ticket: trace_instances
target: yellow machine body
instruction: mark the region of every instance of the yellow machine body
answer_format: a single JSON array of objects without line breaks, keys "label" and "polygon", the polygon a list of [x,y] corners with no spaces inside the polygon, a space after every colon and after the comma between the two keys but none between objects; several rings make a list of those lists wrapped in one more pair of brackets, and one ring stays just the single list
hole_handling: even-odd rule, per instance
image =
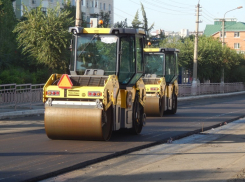
[{"label": "yellow machine body", "polygon": [[[155,71],[145,71],[145,75],[143,78],[144,84],[145,82],[146,91],[146,95],[145,112],[147,116],[163,116],[163,114],[168,112],[173,114],[176,113],[177,101],[178,90],[178,86],[177,77],[174,78],[170,81],[166,82],[165,74],[166,74],[165,66],[166,62],[166,54],[170,55],[171,54],[175,55],[178,51],[177,49],[159,48],[144,48],[145,58],[145,59],[149,58],[150,61],[155,55],[163,57],[162,62],[154,63],[161,67],[163,67],[162,71],[162,75],[159,76]],[[151,67],[151,64],[147,64],[147,60],[145,65]]]},{"label": "yellow machine body", "polygon": [[[104,57],[115,54],[104,53],[102,43],[109,47],[124,45],[126,50],[131,51],[130,47],[126,47],[129,43],[127,37],[131,38],[129,41],[134,41],[133,37],[137,34],[137,37],[144,37],[144,32],[140,30],[130,29],[91,28],[71,27],[69,31],[73,33],[73,49],[72,55],[75,61],[70,64],[76,65],[70,69],[71,74],[52,74],[46,83],[43,89],[43,101],[45,104],[45,129],[47,136],[51,139],[67,139],[90,140],[109,140],[112,132],[124,128],[132,130],[134,133],[139,134],[145,122],[144,106],[146,98],[146,91],[144,83],[141,77],[140,73],[132,73],[131,77],[122,81],[127,75],[123,72],[123,77],[117,72],[120,68],[115,69],[114,74],[105,74],[106,70],[111,64],[103,63],[108,60]],[[85,68],[84,59],[78,58],[84,53],[94,57],[98,60],[103,59],[102,63],[98,65],[105,64],[105,71],[103,67]],[[125,43],[120,43],[120,36],[125,37]],[[82,49],[78,46],[79,40],[81,43],[84,40],[89,40],[81,45]],[[92,41],[93,39],[100,40],[98,44]],[[118,56],[115,56],[116,61],[115,65],[118,65]],[[132,60],[126,59],[124,56],[124,62]],[[136,66],[136,61],[130,63]],[[142,48],[142,61],[143,59],[143,45]],[[100,47],[103,51],[97,51]],[[138,50],[136,48],[132,50]],[[136,55],[134,52],[132,55]]]}]

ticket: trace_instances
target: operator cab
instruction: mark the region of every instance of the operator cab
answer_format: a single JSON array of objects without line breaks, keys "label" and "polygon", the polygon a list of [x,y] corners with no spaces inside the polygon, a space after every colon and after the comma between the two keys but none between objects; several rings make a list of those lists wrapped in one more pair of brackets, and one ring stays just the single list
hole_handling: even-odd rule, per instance
[{"label": "operator cab", "polygon": [[123,28],[91,28],[71,27],[68,31],[73,33],[72,38],[72,50],[70,66],[70,72],[72,76],[78,75],[95,76],[102,76],[117,75],[118,77],[120,88],[125,88],[134,85],[140,79],[144,72],[144,56],[143,52],[144,40],[144,31],[142,30]]},{"label": "operator cab", "polygon": [[178,54],[179,50],[174,48],[146,48],[144,49],[145,65],[145,78],[158,78],[165,77],[166,83],[170,84],[174,82],[178,76]]}]

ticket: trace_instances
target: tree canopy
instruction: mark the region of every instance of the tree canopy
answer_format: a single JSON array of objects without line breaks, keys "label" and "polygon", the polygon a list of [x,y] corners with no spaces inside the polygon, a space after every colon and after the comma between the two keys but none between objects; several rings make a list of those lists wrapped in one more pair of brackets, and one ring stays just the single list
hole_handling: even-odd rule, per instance
[{"label": "tree canopy", "polygon": [[141,4],[141,8],[143,19],[143,27],[145,31],[147,36],[149,36],[149,32],[154,28],[154,22],[149,28],[148,25],[148,21],[144,7],[142,3]]},{"label": "tree canopy", "polygon": [[[221,74],[221,68],[224,67],[228,70],[235,66],[240,64],[240,62],[244,59],[244,55],[238,53],[234,50],[225,45],[223,48],[221,43],[218,39],[211,37],[201,36],[199,37],[198,52],[198,72],[197,70],[199,80],[202,82],[206,80],[210,80],[212,82],[220,82]],[[187,69],[192,71],[193,67],[194,42],[194,40],[190,37],[186,38],[182,41],[176,38],[172,38],[168,37],[160,43],[160,47],[176,48],[180,49],[179,58],[179,65]],[[228,78],[228,74],[226,77]]]},{"label": "tree canopy", "polygon": [[105,12],[101,11],[99,15],[101,21],[102,19],[103,21],[103,27],[106,28],[110,26],[110,16],[109,12]]},{"label": "tree canopy", "polygon": [[143,23],[139,20],[139,14],[138,9],[132,22],[132,24],[131,22],[133,28],[142,28]]},{"label": "tree canopy", "polygon": [[[72,6],[70,0],[67,0],[67,4],[66,2],[63,6],[63,9],[61,10],[66,11],[70,12],[70,13],[67,17],[72,19],[71,24],[68,26],[70,27],[74,26],[76,17],[76,6]],[[84,12],[82,12],[82,25],[80,26],[85,27],[87,27],[88,22],[85,20]]]},{"label": "tree canopy", "polygon": [[38,63],[44,64],[51,70],[55,69],[55,68],[63,70],[67,68],[68,59],[67,54],[69,53],[67,49],[69,45],[69,41],[70,35],[67,30],[69,26],[73,21],[73,19],[68,17],[70,12],[66,10],[61,10],[58,4],[54,9],[48,8],[46,14],[41,11],[41,6],[38,7],[29,11],[25,5],[24,8],[24,15],[25,20],[18,23],[14,31],[17,35],[17,39],[19,47],[22,47],[22,53],[27,54],[36,59]]},{"label": "tree canopy", "polygon": [[128,27],[127,22],[127,17],[125,20],[120,22],[116,22],[113,27],[116,28],[127,28]]},{"label": "tree canopy", "polygon": [[0,69],[3,69],[11,66],[15,60],[16,58],[16,52],[17,48],[15,38],[16,38],[14,33],[12,32],[17,22],[14,11],[13,6],[11,1],[7,0],[0,0]]}]

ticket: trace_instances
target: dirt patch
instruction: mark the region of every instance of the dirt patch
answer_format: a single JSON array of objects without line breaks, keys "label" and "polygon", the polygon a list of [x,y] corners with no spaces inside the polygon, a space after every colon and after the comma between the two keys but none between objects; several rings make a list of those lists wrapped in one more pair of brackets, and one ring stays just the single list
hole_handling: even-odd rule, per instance
[{"label": "dirt patch", "polygon": [[231,179],[230,179],[226,182],[245,182],[245,169],[242,170]]}]

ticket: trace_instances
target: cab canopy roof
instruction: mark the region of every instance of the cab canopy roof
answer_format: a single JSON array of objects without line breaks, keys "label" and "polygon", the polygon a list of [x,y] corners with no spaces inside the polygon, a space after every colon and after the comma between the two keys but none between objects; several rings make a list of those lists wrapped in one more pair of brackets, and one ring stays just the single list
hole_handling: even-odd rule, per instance
[{"label": "cab canopy roof", "polygon": [[171,48],[144,48],[144,52],[147,53],[156,53],[163,52],[161,53],[170,52],[179,52],[179,49]]},{"label": "cab canopy roof", "polygon": [[145,35],[145,31],[141,29],[124,28],[91,28],[75,27],[69,27],[69,32],[70,32],[74,34],[140,34]]}]

